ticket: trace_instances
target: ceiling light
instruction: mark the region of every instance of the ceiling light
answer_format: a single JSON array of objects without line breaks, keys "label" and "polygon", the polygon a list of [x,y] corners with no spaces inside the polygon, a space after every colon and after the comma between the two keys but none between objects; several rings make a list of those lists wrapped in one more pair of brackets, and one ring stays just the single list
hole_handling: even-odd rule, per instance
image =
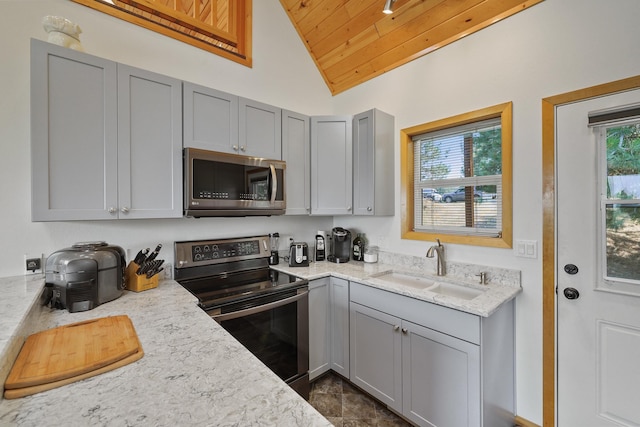
[{"label": "ceiling light", "polygon": [[392,14],[393,12],[392,7],[396,0],[386,0],[385,7],[384,5],[383,13],[388,14]]}]

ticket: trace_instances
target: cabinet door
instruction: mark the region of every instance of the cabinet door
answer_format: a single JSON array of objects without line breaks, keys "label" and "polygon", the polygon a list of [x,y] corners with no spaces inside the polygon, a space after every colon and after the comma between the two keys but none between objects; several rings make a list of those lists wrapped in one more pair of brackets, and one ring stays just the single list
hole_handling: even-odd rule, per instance
[{"label": "cabinet door", "polygon": [[244,98],[239,98],[239,154],[278,160],[282,159],[281,109],[276,107],[248,99]]},{"label": "cabinet door", "polygon": [[352,215],[352,116],[318,116],[312,117],[311,128],[311,215]]},{"label": "cabinet door", "polygon": [[403,320],[402,326],[403,405],[402,414],[419,425],[441,426],[480,427],[480,369],[479,346]]},{"label": "cabinet door", "polygon": [[165,218],[182,216],[182,104],[181,81],[172,78],[127,66],[118,64],[118,208],[120,218]]},{"label": "cabinet door", "polygon": [[117,204],[117,98],[116,63],[79,52],[32,39],[31,46],[31,124],[32,182],[32,221],[98,219],[110,219],[108,208]]},{"label": "cabinet door", "polygon": [[378,110],[374,109],[354,116],[353,124],[353,215],[394,215],[394,151],[393,144],[394,120],[393,116]]},{"label": "cabinet door", "polygon": [[238,146],[238,96],[191,83],[183,82],[183,93],[184,111],[183,115],[184,137],[184,147],[191,147],[229,153],[236,153]]},{"label": "cabinet door", "polygon": [[310,211],[310,117],[298,113],[282,110],[282,158],[286,163],[286,215],[308,215]]},{"label": "cabinet door", "polygon": [[350,378],[351,382],[360,387],[396,411],[402,411],[402,378],[401,341],[402,335],[400,329],[401,323],[400,319],[382,312],[351,302],[350,309]]},{"label": "cabinet door", "polygon": [[313,280],[309,282],[309,379],[312,380],[330,369],[330,278],[324,278]]},{"label": "cabinet door", "polygon": [[330,319],[331,323],[331,347],[330,366],[332,370],[340,374],[346,378],[349,378],[349,368],[350,364],[349,357],[350,350],[349,335],[349,282],[343,279],[331,277],[331,315]]}]

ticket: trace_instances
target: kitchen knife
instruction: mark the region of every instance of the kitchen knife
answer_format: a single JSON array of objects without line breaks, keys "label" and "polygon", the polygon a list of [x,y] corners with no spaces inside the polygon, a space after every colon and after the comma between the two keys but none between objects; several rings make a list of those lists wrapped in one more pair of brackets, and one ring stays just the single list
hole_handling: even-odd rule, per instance
[{"label": "kitchen knife", "polygon": [[162,247],[162,244],[158,244],[154,251],[147,257],[147,261],[151,261],[155,259],[158,255]]},{"label": "kitchen knife", "polygon": [[150,249],[148,248],[147,248],[143,250],[140,250],[134,259],[134,263],[140,266],[144,262],[146,258],[146,254],[148,253]]}]

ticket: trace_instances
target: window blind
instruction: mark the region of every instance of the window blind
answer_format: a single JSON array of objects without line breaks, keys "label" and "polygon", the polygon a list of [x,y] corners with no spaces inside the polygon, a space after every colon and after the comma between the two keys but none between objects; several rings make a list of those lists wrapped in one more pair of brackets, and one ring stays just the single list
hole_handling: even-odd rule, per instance
[{"label": "window blind", "polygon": [[500,117],[419,135],[413,136],[414,152],[414,231],[444,231],[452,233],[499,236],[502,228],[502,195],[501,124]]}]

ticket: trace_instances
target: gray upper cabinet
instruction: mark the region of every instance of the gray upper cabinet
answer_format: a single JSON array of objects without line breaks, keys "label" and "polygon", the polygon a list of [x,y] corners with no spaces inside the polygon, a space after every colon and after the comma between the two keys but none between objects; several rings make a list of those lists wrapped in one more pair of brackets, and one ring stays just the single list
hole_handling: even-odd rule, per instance
[{"label": "gray upper cabinet", "polygon": [[354,116],[353,123],[353,215],[394,215],[394,117],[377,109],[373,109]]},{"label": "gray upper cabinet", "polygon": [[352,116],[314,116],[311,120],[311,215],[350,215],[352,211],[352,158],[353,154],[352,147]]},{"label": "gray upper cabinet", "polygon": [[121,218],[161,218],[182,216],[181,113],[181,83],[176,80],[128,67],[90,55],[32,39],[31,59],[32,157],[32,221],[116,219]]},{"label": "gray upper cabinet", "polygon": [[282,160],[286,161],[286,200],[287,204],[286,215],[308,215],[310,211],[310,183],[311,175],[310,168],[311,164],[310,157],[310,117],[290,111],[282,110]]},{"label": "gray upper cabinet", "polygon": [[239,105],[239,98],[235,95],[187,82],[183,82],[184,122],[184,147],[189,147],[229,153],[237,153],[238,149]]},{"label": "gray upper cabinet", "polygon": [[282,133],[281,110],[280,108],[244,98],[239,98],[239,131],[238,154],[264,158],[282,160]]},{"label": "gray upper cabinet", "polygon": [[182,188],[182,94],[181,81],[144,70],[118,64],[118,206],[120,218],[160,218],[181,217],[183,213]]},{"label": "gray upper cabinet", "polygon": [[117,205],[117,76],[115,63],[58,46],[31,39],[31,123],[32,221],[44,221],[85,219],[108,219],[112,216],[108,211],[109,206]]}]

